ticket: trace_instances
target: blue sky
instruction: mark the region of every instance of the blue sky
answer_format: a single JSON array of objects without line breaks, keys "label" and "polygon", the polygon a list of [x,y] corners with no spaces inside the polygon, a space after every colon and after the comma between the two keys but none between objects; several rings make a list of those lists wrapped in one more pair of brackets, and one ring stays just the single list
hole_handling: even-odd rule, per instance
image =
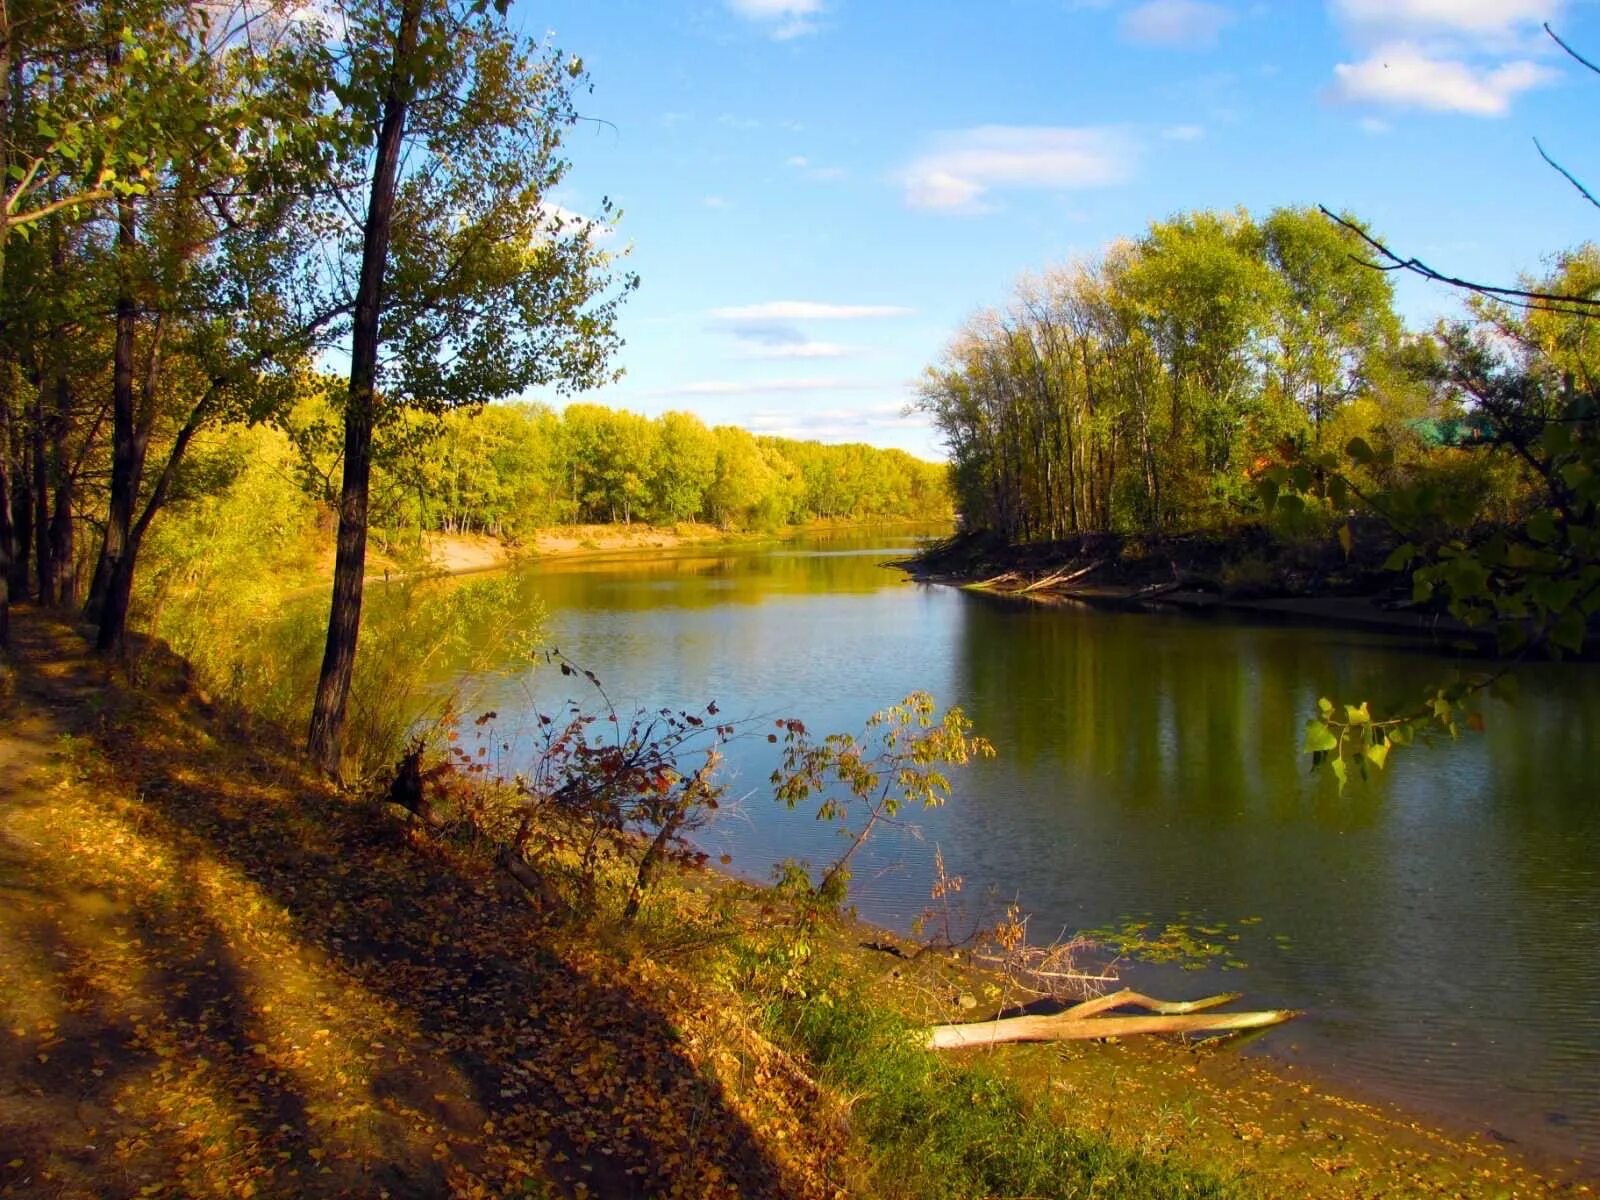
[{"label": "blue sky", "polygon": [[[594,119],[568,138],[573,170],[555,201],[584,214],[609,195],[624,212],[607,241],[643,279],[622,318],[624,381],[584,398],[653,414],[677,408],[767,433],[896,446],[940,458],[937,438],[918,417],[902,417],[919,375],[973,310],[1003,301],[1016,276],[1087,254],[1186,208],[1323,204],[1360,213],[1394,246],[1453,273],[1502,282],[1600,231],[1600,213],[1537,159],[1533,136],[1574,172],[1600,185],[1600,150],[1591,133],[1600,110],[1600,79],[1564,55],[1539,28],[1547,20],[1574,46],[1600,59],[1600,3],[1584,0],[955,0],[522,0],[512,19],[586,61],[595,87],[581,106]],[[1456,296],[1418,281],[1401,285],[1402,311],[1416,324],[1459,309]]]}]

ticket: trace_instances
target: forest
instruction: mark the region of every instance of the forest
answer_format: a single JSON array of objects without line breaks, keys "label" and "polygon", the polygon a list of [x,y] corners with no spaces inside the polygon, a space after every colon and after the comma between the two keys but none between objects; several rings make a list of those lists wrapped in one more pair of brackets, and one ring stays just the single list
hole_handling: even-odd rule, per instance
[{"label": "forest", "polygon": [[[511,540],[539,528],[563,524],[701,521],[736,530],[772,530],[807,521],[944,521],[950,516],[946,468],[899,451],[858,444],[827,444],[757,434],[731,426],[708,427],[691,412],[669,412],[656,418],[588,403],[573,403],[559,413],[537,404],[507,403],[446,415],[421,434],[420,445],[402,436],[376,448],[373,521],[385,528],[486,534]],[[337,448],[328,442],[331,410],[325,406],[291,415],[285,424],[308,496],[332,502]]]},{"label": "forest", "polygon": [[[921,382],[921,402],[950,445],[957,506],[966,525],[1020,541],[1057,539],[1084,531],[1154,533],[1223,527],[1266,519],[1285,534],[1329,533],[1368,497],[1405,483],[1429,485],[1428,503],[1459,527],[1524,518],[1543,496],[1542,479],[1516,451],[1536,423],[1559,414],[1573,392],[1594,387],[1600,352],[1587,312],[1557,303],[1526,307],[1478,294],[1465,317],[1420,330],[1407,329],[1396,311],[1393,284],[1360,222],[1307,209],[1278,209],[1257,220],[1245,212],[1192,212],[1152,223],[1142,236],[1020,282],[1008,304],[975,315]],[[1348,488],[1331,504],[1273,506],[1285,469],[1335,451]],[[1523,288],[1549,297],[1588,296],[1600,274],[1600,252],[1588,244],[1561,255],[1545,277],[1524,281]],[[1343,452],[1356,439],[1370,452],[1354,463]]]}]

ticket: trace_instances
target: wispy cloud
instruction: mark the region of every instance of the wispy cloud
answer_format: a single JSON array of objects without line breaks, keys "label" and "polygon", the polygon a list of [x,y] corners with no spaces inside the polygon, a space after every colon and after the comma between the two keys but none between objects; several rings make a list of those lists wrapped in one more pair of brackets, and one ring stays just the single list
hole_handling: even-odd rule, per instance
[{"label": "wispy cloud", "polygon": [[1559,17],[1567,0],[1329,0],[1331,13],[1358,50],[1359,58],[1336,65],[1329,95],[1339,101],[1490,117],[1505,116],[1520,93],[1557,79],[1558,71],[1538,61],[1539,54],[1550,50],[1539,25]]},{"label": "wispy cloud", "polygon": [[839,377],[804,377],[796,378],[760,380],[710,379],[642,391],[637,396],[654,398],[731,396],[804,393],[868,391],[900,386],[896,384]]},{"label": "wispy cloud", "polygon": [[1119,23],[1123,38],[1142,44],[1193,49],[1205,48],[1215,44],[1221,31],[1235,19],[1234,13],[1224,6],[1199,0],[1147,0],[1127,12]]},{"label": "wispy cloud", "polygon": [[800,155],[792,155],[785,161],[785,165],[811,179],[822,182],[831,182],[844,177],[845,173],[843,167],[814,165],[808,157]]},{"label": "wispy cloud", "polygon": [[769,360],[839,359],[854,356],[859,348],[834,342],[801,340],[794,341],[771,342],[758,344],[746,352],[744,357],[752,359]]},{"label": "wispy cloud", "polygon": [[1131,173],[1135,150],[1123,135],[1109,128],[990,125],[940,135],[929,151],[914,161],[902,172],[906,203],[913,208],[968,214],[990,211],[987,195],[995,188],[1070,190],[1108,186],[1125,181]]},{"label": "wispy cloud", "polygon": [[819,19],[825,11],[823,0],[725,0],[728,8],[738,16],[762,28],[767,35],[775,40],[788,40],[815,32],[819,27]]},{"label": "wispy cloud", "polygon": [[1556,71],[1528,60],[1516,60],[1493,66],[1479,66],[1460,59],[1437,57],[1413,43],[1398,42],[1380,47],[1360,62],[1336,64],[1331,95],[1337,100],[1490,117],[1505,116],[1517,94],[1557,78]]},{"label": "wispy cloud", "polygon": [[1194,124],[1181,124],[1162,129],[1161,136],[1164,140],[1184,142],[1190,142],[1202,140],[1205,136],[1205,130],[1202,126]]},{"label": "wispy cloud", "polygon": [[884,433],[925,429],[929,424],[927,417],[917,412],[907,413],[902,403],[882,403],[860,407],[799,411],[792,409],[759,410],[751,414],[743,424],[753,432],[793,438],[838,442],[862,441],[878,443],[884,440]]},{"label": "wispy cloud", "polygon": [[711,316],[717,320],[754,322],[765,321],[832,320],[849,320],[891,318],[911,315],[916,311],[908,307],[885,305],[842,304],[792,300],[778,300],[758,304],[718,308],[711,311]]},{"label": "wispy cloud", "polygon": [[1333,14],[1358,34],[1371,34],[1385,40],[1399,35],[1412,36],[1451,35],[1483,39],[1495,39],[1540,25],[1559,16],[1564,6],[1563,0],[1331,0]]}]

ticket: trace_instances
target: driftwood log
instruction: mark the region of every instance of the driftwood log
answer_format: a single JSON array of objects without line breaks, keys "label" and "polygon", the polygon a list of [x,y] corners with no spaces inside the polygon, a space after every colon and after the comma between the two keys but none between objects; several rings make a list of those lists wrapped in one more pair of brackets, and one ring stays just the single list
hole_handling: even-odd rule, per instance
[{"label": "driftwood log", "polygon": [[[953,1049],[1006,1043],[1096,1039],[1144,1034],[1178,1034],[1224,1032],[1261,1028],[1282,1023],[1300,1014],[1292,1009],[1229,1013],[1210,1013],[1206,1011],[1238,999],[1239,993],[1227,993],[1191,1001],[1172,1002],[1160,1000],[1126,989],[1089,1000],[1053,1015],[1029,1015],[963,1024],[935,1026],[927,1032],[927,1046],[934,1049]],[[1100,1015],[1122,1007],[1139,1007],[1154,1015]]]},{"label": "driftwood log", "polygon": [[1021,593],[1026,593],[1069,584],[1090,574],[1104,565],[1105,560],[1101,559],[1075,570],[1068,567],[1028,584],[1020,589]]}]

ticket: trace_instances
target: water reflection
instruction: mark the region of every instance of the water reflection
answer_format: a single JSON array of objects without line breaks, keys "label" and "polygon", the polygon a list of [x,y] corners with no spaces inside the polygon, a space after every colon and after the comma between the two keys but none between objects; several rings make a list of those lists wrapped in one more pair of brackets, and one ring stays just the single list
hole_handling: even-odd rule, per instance
[{"label": "water reflection", "polygon": [[[1034,932],[1099,926],[1131,913],[1161,921],[1262,919],[1240,931],[1239,954],[1251,965],[1220,980],[1262,1006],[1307,1007],[1313,1016],[1262,1042],[1422,1107],[1460,1111],[1523,1141],[1600,1158],[1600,805],[1600,769],[1587,743],[1600,715],[1600,689],[1590,666],[1544,665],[1521,672],[1522,700],[1490,708],[1487,734],[1396,757],[1387,773],[1341,794],[1293,751],[1318,695],[1411,696],[1452,669],[1447,657],[1364,633],[1192,617],[1049,609],[908,583],[877,566],[906,543],[877,539],[533,565],[520,580],[549,610],[554,641],[602,676],[620,705],[701,705],[714,698],[725,713],[797,715],[814,729],[856,729],[866,715],[919,686],[966,709],[1000,754],[962,778],[954,803],[921,819],[924,842],[885,839],[861,862],[855,895],[863,915],[903,927],[925,906],[934,842],[976,893],[992,885],[1034,912]],[[774,751],[754,738],[729,756],[744,802],[707,836],[752,876],[788,855],[825,861],[840,849],[830,828],[775,808],[763,787]],[[503,681],[498,707],[558,699],[572,690],[551,671]],[[1185,975],[1168,986],[1192,993],[1214,981]]]}]

